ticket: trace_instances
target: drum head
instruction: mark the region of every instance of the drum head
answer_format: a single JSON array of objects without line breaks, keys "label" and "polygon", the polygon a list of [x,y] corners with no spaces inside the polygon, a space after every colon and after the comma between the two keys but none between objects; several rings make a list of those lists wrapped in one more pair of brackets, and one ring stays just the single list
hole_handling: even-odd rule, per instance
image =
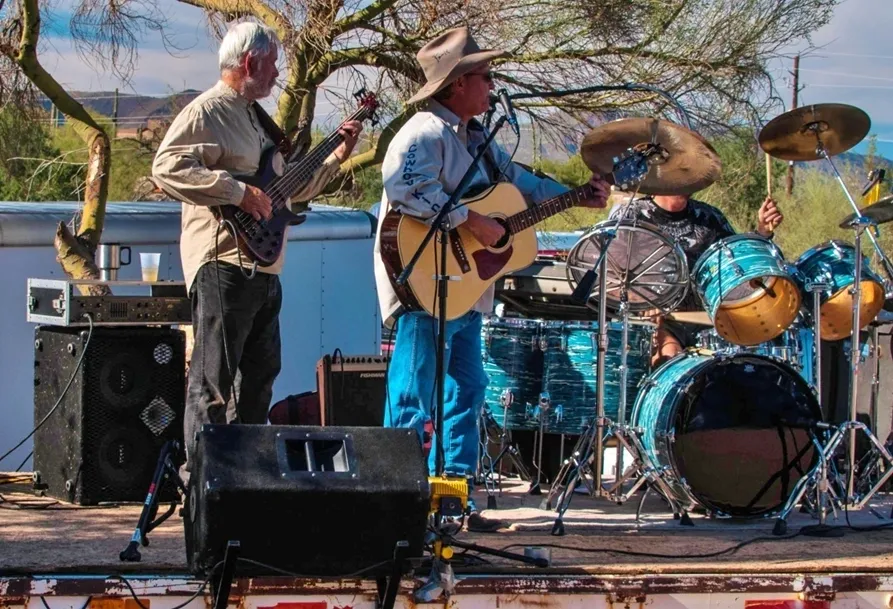
[{"label": "drum head", "polygon": [[815,465],[817,455],[809,434],[810,425],[822,420],[820,408],[812,391],[802,377],[786,364],[769,357],[747,354],[717,357],[695,371],[678,400],[673,422],[675,436],[671,450],[676,472],[699,502],[710,510],[734,516],[753,517],[778,510],[790,496],[796,482]]},{"label": "drum head", "polygon": [[[626,291],[629,310],[635,312],[658,308],[668,311],[675,309],[684,298],[689,286],[688,266],[682,248],[651,224],[624,219],[619,225],[616,221],[608,221],[598,224],[580,239],[570,252],[567,262],[568,279],[574,289],[588,271],[593,270],[599,259],[604,243],[612,230],[616,227],[616,236],[607,247],[607,306],[613,309],[619,309],[622,291]],[[600,297],[597,280],[590,299],[597,302]]]}]

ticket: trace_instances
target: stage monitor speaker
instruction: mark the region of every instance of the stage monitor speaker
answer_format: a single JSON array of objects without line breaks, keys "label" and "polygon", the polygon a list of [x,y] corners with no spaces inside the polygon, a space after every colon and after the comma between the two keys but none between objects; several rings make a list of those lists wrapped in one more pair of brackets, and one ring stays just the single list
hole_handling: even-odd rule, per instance
[{"label": "stage monitor speaker", "polygon": [[317,363],[317,385],[320,401],[322,426],[373,426],[378,427],[383,426],[386,389],[387,359],[382,356],[368,355],[354,356],[326,355]]},{"label": "stage monitor speaker", "polygon": [[[397,542],[409,542],[407,557],[421,557],[429,507],[427,468],[415,430],[386,428],[237,425],[205,425],[198,435],[190,480],[185,522],[187,560],[193,573],[206,574],[223,559],[228,541],[239,541],[241,557],[301,575],[318,576],[343,576],[363,571],[364,576],[372,575],[393,558]],[[235,569],[242,576],[274,575],[268,568],[240,561]]]},{"label": "stage monitor speaker", "polygon": [[[81,505],[94,505],[101,502],[141,502],[145,500],[161,448],[168,440],[177,439],[182,445],[185,396],[185,340],[182,332],[173,328],[117,327],[94,327],[88,346],[86,329],[42,326],[36,329],[34,347],[34,404],[35,426],[47,418],[34,435],[34,454],[35,486],[53,497]],[[169,491],[162,500],[176,498],[175,492]],[[73,375],[71,386],[65,391],[66,384]],[[76,365],[83,354],[83,361],[79,369]]]}]

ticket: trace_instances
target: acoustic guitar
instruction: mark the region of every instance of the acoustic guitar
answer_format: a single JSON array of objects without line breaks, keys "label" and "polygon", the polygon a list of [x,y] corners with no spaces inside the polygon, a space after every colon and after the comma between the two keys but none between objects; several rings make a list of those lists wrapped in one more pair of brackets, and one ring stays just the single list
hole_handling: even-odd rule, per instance
[{"label": "acoustic guitar", "polygon": [[[497,183],[476,196],[461,200],[461,204],[476,212],[490,217],[502,224],[506,232],[501,241],[493,246],[484,246],[462,225],[451,231],[447,244],[449,248],[446,275],[459,280],[450,282],[447,301],[447,320],[456,319],[470,310],[494,282],[506,274],[526,267],[534,262],[538,249],[534,225],[593,196],[593,188],[587,184],[529,208],[520,191],[510,183]],[[433,316],[437,315],[436,300],[441,232],[428,243],[406,283],[399,285],[397,280],[427,234],[430,227],[418,219],[390,210],[384,218],[381,230],[380,252],[392,286],[404,308],[409,311],[424,311]],[[629,150],[614,166],[608,181],[620,185],[626,190],[638,183],[648,174],[652,155]]]}]

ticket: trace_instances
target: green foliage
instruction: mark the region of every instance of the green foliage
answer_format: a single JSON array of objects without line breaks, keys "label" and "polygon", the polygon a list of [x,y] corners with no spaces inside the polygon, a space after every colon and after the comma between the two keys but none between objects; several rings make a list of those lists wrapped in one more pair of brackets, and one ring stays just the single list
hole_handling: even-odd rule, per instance
[{"label": "green foliage", "polygon": [[39,120],[11,103],[0,108],[0,200],[25,201],[48,201],[69,199],[78,186],[80,166],[70,164]]}]

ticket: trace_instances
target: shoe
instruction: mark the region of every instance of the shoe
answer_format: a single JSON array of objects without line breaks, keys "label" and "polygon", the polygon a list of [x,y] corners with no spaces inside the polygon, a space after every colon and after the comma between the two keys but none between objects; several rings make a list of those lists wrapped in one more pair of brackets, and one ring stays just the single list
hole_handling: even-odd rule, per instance
[{"label": "shoe", "polygon": [[466,527],[467,531],[471,532],[488,533],[497,531],[508,528],[508,524],[501,520],[485,518],[477,511],[471,511],[466,519]]}]

